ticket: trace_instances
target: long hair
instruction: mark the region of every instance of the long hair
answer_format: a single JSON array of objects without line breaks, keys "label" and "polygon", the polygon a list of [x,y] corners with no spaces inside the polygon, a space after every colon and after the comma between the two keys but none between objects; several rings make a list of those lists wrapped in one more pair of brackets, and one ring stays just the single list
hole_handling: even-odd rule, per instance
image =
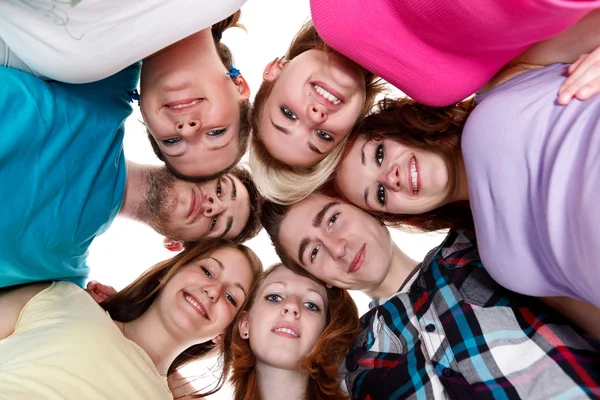
[{"label": "long hair", "polygon": [[[247,247],[224,239],[208,239],[192,247],[185,250],[168,260],[158,263],[143,273],[138,279],[116,294],[100,304],[110,315],[113,320],[124,322],[129,322],[139,317],[147,311],[150,306],[157,298],[164,285],[176,274],[179,269],[198,258],[208,255],[218,249],[225,247],[237,250],[244,254],[250,264],[252,272],[252,284],[256,280],[262,271],[262,265],[259,259],[253,251]],[[181,367],[193,361],[208,357],[219,355],[221,348],[210,340],[209,341],[191,346],[174,359],[168,370],[168,376]],[[197,394],[193,397],[203,397],[217,392],[223,385],[227,371],[224,370],[213,388],[207,392]]]},{"label": "long hair", "polygon": [[[228,167],[221,171],[209,176],[195,177],[184,175],[175,170],[165,157],[152,134],[147,129],[147,135],[155,155],[162,161],[163,161],[171,173],[180,179],[188,181],[199,182],[209,181],[217,178],[226,173],[235,165],[240,161],[247,149],[251,128],[249,117],[251,108],[250,100],[245,99],[239,101],[240,123],[238,138],[239,155],[236,160]],[[235,27],[245,29],[239,21],[241,17],[241,10],[239,10],[225,19],[216,23],[211,26],[211,31],[217,53],[221,61],[227,69],[234,64],[233,55],[227,45],[223,43],[221,39],[223,32],[230,28]]]},{"label": "long hair", "polygon": [[[260,127],[265,104],[278,78],[271,81],[264,80],[255,97],[250,119],[252,131],[249,155],[250,165],[257,185],[262,194],[269,200],[283,204],[291,204],[303,199],[320,186],[326,182],[333,173],[342,153],[348,135],[322,160],[310,167],[296,167],[290,166],[278,160],[270,154],[261,138]],[[290,60],[308,50],[315,49],[330,53],[338,53],[327,45],[318,34],[312,22],[308,21],[302,27],[293,40],[286,54],[286,59]],[[366,115],[373,105],[376,95],[382,91],[383,85],[382,81],[372,73],[361,68],[364,73],[366,89],[366,97],[360,117]]]},{"label": "long hair", "polygon": [[[357,138],[362,137],[393,140],[411,148],[435,153],[441,156],[450,171],[456,171],[449,176],[450,193],[448,197],[452,197],[458,188],[458,165],[462,163],[461,140],[464,124],[474,106],[473,100],[467,100],[451,106],[437,108],[419,104],[408,98],[391,99],[386,98],[379,101],[374,108],[374,112],[362,120],[356,127],[353,133],[353,137],[346,146],[344,154],[348,152]],[[411,230],[415,228],[420,231],[434,231],[442,229],[473,229],[473,221],[468,201],[457,201],[445,205],[429,212],[417,215],[410,215],[386,213],[372,213],[391,227]],[[336,186],[337,196],[344,198],[341,191]]]},{"label": "long hair", "polygon": [[[339,386],[339,376],[338,367],[343,361],[359,330],[358,311],[354,302],[346,290],[335,288],[327,289],[328,304],[326,326],[311,351],[304,358],[298,367],[302,371],[307,372],[309,376],[307,385],[306,400],[348,399]],[[238,324],[234,323],[230,327],[226,336],[230,350],[233,373],[230,380],[234,389],[234,400],[260,400],[260,396],[255,368],[256,361],[249,344],[249,340],[243,340],[240,335]],[[264,272],[257,280],[250,295],[243,306],[243,311],[249,312],[255,303],[257,295],[266,278],[278,268],[290,268],[283,264],[276,264]],[[310,275],[305,275],[319,284],[324,285],[321,281]]]}]

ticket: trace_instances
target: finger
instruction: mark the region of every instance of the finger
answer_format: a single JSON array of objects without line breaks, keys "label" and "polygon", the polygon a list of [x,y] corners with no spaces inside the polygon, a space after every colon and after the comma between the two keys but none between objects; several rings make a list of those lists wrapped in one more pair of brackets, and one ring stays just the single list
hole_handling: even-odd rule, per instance
[{"label": "finger", "polygon": [[590,66],[584,61],[588,58],[585,56],[580,56],[575,63],[571,65],[568,70],[569,76],[565,80],[559,89],[558,94],[560,95],[570,90],[571,97],[577,90],[573,90],[572,85],[576,83]]},{"label": "finger", "polygon": [[600,80],[595,81],[587,84],[578,90],[574,97],[580,100],[586,100],[595,95],[599,94],[600,92]]},{"label": "finger", "polygon": [[569,67],[568,70],[569,75],[572,74],[583,61],[587,56],[587,54],[583,54],[579,56],[578,57]]}]

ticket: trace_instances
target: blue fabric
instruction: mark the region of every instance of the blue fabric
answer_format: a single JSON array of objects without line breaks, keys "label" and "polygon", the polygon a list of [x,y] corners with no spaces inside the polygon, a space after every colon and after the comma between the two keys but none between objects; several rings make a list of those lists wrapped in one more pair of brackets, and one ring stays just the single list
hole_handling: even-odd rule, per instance
[{"label": "blue fabric", "polygon": [[86,261],[89,246],[93,239],[107,229],[117,214],[123,201],[126,177],[126,163],[123,155],[122,142],[124,131],[124,121],[132,112],[127,91],[133,91],[137,85],[140,63],[104,80],[84,85],[74,85],[57,82],[47,82],[21,71],[0,67],[0,188],[0,287],[45,280],[66,280],[83,286],[89,271]]}]

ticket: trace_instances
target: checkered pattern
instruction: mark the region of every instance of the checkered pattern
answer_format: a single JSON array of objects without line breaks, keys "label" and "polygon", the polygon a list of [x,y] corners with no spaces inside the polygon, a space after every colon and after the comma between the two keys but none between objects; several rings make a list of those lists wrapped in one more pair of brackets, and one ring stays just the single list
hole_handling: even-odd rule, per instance
[{"label": "checkered pattern", "polygon": [[554,312],[536,299],[513,293],[494,282],[484,269],[478,254],[475,240],[459,232],[450,232],[442,245],[429,253],[413,283],[390,298],[373,302],[371,310],[361,318],[361,331],[342,368],[346,385],[353,398],[364,399],[518,399],[600,399],[600,344],[577,331],[560,315]]}]

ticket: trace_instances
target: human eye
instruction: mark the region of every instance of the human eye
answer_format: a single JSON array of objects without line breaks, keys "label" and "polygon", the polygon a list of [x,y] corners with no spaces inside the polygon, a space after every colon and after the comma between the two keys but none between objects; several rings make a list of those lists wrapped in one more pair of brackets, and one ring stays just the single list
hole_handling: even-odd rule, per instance
[{"label": "human eye", "polygon": [[335,221],[336,222],[339,216],[339,213],[334,213],[329,219],[328,224],[328,228],[331,228],[334,223],[335,225]]},{"label": "human eye", "polygon": [[304,305],[309,311],[317,312],[321,311],[321,308],[319,306],[312,302],[305,302]]},{"label": "human eye", "polygon": [[203,266],[201,266],[201,270],[204,272],[207,277],[212,278],[213,278],[213,276],[209,269]]},{"label": "human eye", "polygon": [[384,159],[384,149],[383,144],[381,144],[377,146],[375,153],[375,160],[378,166],[381,166]]},{"label": "human eye", "polygon": [[212,231],[215,227],[217,223],[217,219],[216,217],[212,219],[210,225],[210,231]]},{"label": "human eye", "polygon": [[321,246],[319,245],[314,248],[313,249],[310,254],[310,261],[313,262],[317,255],[319,251]]},{"label": "human eye", "polygon": [[162,143],[168,146],[174,145],[180,142],[181,140],[181,138],[177,137],[173,138],[171,138],[163,140],[162,139]]},{"label": "human eye", "polygon": [[227,129],[225,128],[221,129],[218,129],[207,132],[206,134],[209,136],[215,137],[223,135],[225,133]]},{"label": "human eye", "polygon": [[382,185],[378,185],[376,194],[377,198],[377,201],[380,205],[385,206],[386,200],[386,190],[384,186]]},{"label": "human eye", "polygon": [[280,109],[281,113],[288,119],[293,120],[297,120],[297,117],[293,111],[288,108],[284,106],[281,106]]},{"label": "human eye", "polygon": [[325,131],[321,130],[317,130],[316,132],[318,137],[322,140],[328,142],[333,142],[334,140],[334,139],[330,134]]},{"label": "human eye", "polygon": [[220,180],[218,182],[217,180],[216,193],[218,197],[221,197],[222,192],[222,188]]},{"label": "human eye", "polygon": [[269,295],[265,296],[265,299],[270,302],[279,302],[283,300],[281,296],[276,294],[267,294]]},{"label": "human eye", "polygon": [[226,297],[229,302],[235,307],[237,307],[237,302],[234,297],[230,293],[226,293]]}]

